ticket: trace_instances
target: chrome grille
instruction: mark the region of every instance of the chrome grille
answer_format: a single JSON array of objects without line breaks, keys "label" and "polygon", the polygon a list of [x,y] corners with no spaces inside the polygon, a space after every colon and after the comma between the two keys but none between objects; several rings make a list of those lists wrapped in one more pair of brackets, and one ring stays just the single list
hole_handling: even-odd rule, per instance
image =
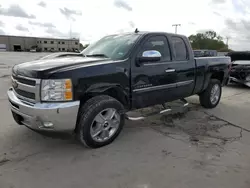
[{"label": "chrome grille", "polygon": [[18,77],[14,75],[12,75],[13,79],[14,79],[21,83],[28,85],[35,86],[36,85],[36,81],[35,80],[31,80],[26,78]]},{"label": "chrome grille", "polygon": [[15,91],[18,95],[31,99],[35,100],[35,93],[28,92],[23,90],[17,89],[15,89]]},{"label": "chrome grille", "polygon": [[40,86],[40,79],[36,79],[20,76],[12,75],[11,80],[12,78],[12,86],[15,93],[18,98],[24,101],[35,103],[40,101],[40,96],[39,92]]}]

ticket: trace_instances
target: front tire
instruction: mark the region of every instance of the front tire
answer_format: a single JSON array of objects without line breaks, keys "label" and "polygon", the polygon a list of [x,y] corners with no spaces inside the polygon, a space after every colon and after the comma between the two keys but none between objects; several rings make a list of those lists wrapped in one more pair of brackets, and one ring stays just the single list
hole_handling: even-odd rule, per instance
[{"label": "front tire", "polygon": [[102,96],[97,96],[90,99],[83,105],[81,106],[78,117],[77,129],[76,135],[78,140],[83,144],[88,147],[94,148],[98,148],[109,144],[114,141],[121,131],[123,127],[125,119],[124,112],[123,114],[124,109],[123,105],[115,99],[109,96],[105,95],[100,95]]},{"label": "front tire", "polygon": [[220,101],[221,96],[222,92],[221,82],[219,80],[215,79],[211,79],[209,84],[205,91],[202,92],[199,97],[200,101],[200,104],[205,108],[215,108],[218,104]]}]

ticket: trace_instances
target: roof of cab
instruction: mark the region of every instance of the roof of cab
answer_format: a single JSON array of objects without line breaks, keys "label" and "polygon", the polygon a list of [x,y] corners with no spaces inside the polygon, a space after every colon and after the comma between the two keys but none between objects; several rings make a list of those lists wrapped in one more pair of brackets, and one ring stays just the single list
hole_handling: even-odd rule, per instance
[{"label": "roof of cab", "polygon": [[[127,34],[134,34],[137,35],[135,34],[142,35],[148,35],[152,34],[165,35],[177,36],[186,37],[185,35],[178,34],[165,32],[151,31],[140,31],[136,32],[131,32],[121,33],[121,35],[124,34],[124,35]],[[120,34],[115,34],[118,35]]]}]

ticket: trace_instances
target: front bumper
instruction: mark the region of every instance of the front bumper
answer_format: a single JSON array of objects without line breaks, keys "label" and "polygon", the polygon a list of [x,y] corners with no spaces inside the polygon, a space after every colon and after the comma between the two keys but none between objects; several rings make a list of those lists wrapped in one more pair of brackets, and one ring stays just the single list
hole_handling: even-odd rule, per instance
[{"label": "front bumper", "polygon": [[230,81],[234,81],[234,82],[242,84],[247,86],[250,87],[250,82],[245,80],[240,80],[234,77],[230,76]]},{"label": "front bumper", "polygon": [[59,131],[57,132],[66,131],[72,131],[75,129],[78,112],[79,107],[80,103],[79,101],[70,102],[56,103],[39,103],[31,104],[21,100],[15,95],[12,88],[10,88],[7,93],[12,113],[15,120],[18,124],[22,124],[32,129],[36,130]]}]

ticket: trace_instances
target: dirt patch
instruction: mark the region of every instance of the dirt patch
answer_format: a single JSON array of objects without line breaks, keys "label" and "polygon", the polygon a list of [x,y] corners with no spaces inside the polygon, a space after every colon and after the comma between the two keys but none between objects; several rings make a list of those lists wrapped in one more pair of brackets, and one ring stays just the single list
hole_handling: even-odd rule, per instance
[{"label": "dirt patch", "polygon": [[6,158],[6,153],[4,153],[4,155],[2,159],[0,159],[0,166],[2,166],[6,164],[6,163],[10,161],[10,160]]},{"label": "dirt patch", "polygon": [[[224,145],[229,142],[233,142],[242,138],[242,129],[233,125],[214,116],[208,114],[200,110],[190,108],[187,113],[177,113],[169,115],[163,116],[160,119],[162,125],[158,127],[154,127],[154,129],[161,133],[174,139],[181,140],[185,142],[189,142],[194,145],[201,146],[207,148],[216,147],[224,150]],[[185,135],[181,139],[180,135]],[[176,135],[179,135],[177,138]]]},{"label": "dirt patch", "polygon": [[0,166],[1,166],[10,161],[11,160],[6,159],[2,159],[1,161],[0,159]]},{"label": "dirt patch", "polygon": [[[226,143],[232,142],[241,139],[243,129],[232,124],[228,122],[218,118],[203,111],[201,107],[196,105],[191,105],[185,110],[182,108],[178,108],[180,105],[175,102],[169,104],[173,110],[171,114],[163,115],[157,115],[149,117],[147,119],[130,123],[130,126],[137,127],[149,127],[165,136],[178,140],[205,148],[212,148],[216,147],[223,151]],[[142,109],[134,111],[133,114],[135,116],[139,116],[152,113],[164,109],[162,105],[158,105],[156,106]]]},{"label": "dirt patch", "polygon": [[197,111],[192,111],[192,110],[184,114],[180,113],[174,114],[172,114],[168,116],[164,116],[161,118],[165,125],[171,127],[173,127],[182,131],[192,136],[200,135],[203,136],[207,135],[208,131],[213,132],[218,132],[221,127],[228,125],[228,123],[224,121],[218,120],[213,117],[207,115],[203,112]]},{"label": "dirt patch", "polygon": [[5,78],[10,77],[10,75],[1,75],[0,78]]}]

